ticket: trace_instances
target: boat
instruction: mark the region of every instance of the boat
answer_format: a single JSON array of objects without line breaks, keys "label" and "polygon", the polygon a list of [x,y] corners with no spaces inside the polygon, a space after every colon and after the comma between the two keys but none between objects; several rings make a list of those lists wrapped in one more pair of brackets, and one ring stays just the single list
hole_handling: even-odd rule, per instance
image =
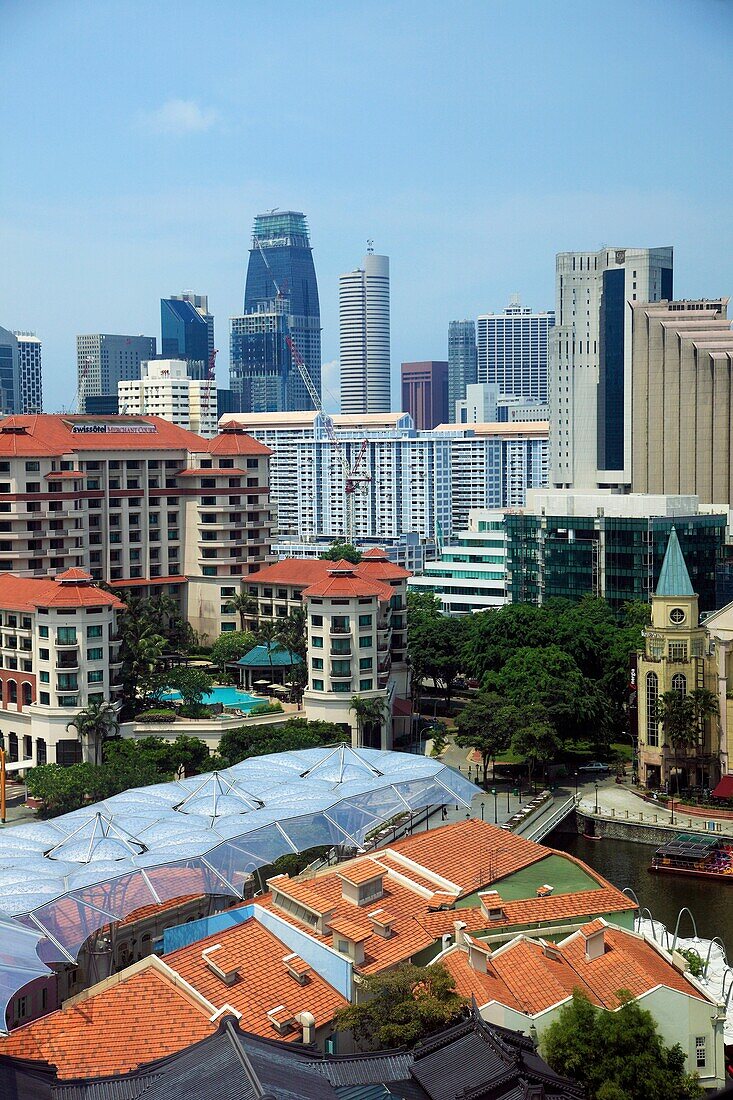
[{"label": "boat", "polygon": [[655,872],[680,874],[726,881],[733,884],[733,840],[729,838],[713,837],[687,833],[680,833],[654,852],[649,870]]}]

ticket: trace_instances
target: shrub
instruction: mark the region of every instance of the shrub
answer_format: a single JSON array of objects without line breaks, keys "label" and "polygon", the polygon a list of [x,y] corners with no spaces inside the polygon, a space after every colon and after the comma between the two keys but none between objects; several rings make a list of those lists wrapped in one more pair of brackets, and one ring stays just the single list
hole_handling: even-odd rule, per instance
[{"label": "shrub", "polygon": [[180,707],[179,712],[180,716],[189,719],[200,719],[209,717],[212,713],[210,708],[203,704],[199,703],[191,703]]},{"label": "shrub", "polygon": [[156,710],[153,709],[143,712],[138,715],[136,719],[138,722],[148,724],[166,724],[175,722],[177,715],[173,710],[163,709]]},{"label": "shrub", "polygon": [[249,711],[249,716],[257,716],[275,713],[281,713],[283,709],[281,704],[277,701],[270,703],[265,703],[265,702],[254,704]]},{"label": "shrub", "polygon": [[694,977],[698,978],[703,976],[705,965],[699,953],[693,948],[679,950],[679,954],[685,958],[688,964],[690,974]]}]

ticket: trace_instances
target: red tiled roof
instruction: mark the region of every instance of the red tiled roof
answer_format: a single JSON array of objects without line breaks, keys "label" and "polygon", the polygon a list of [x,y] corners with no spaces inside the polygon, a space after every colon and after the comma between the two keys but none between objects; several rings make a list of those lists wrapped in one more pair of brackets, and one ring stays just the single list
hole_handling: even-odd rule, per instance
[{"label": "red tiled roof", "polygon": [[244,431],[242,427],[234,421],[220,425],[220,434],[213,438],[204,449],[213,454],[228,455],[272,455],[272,450]]},{"label": "red tiled roof", "polygon": [[[327,578],[330,571],[335,567],[348,568],[356,576],[377,584],[382,580],[407,578],[412,574],[389,562],[384,569],[381,561],[369,561],[365,559],[357,564],[346,562],[334,562],[328,559],[296,559],[290,558],[276,562],[247,577],[247,583],[282,584],[305,588]],[[390,588],[389,593],[390,598],[396,593]]]},{"label": "red tiled roof", "polygon": [[188,583],[188,578],[184,575],[170,575],[172,576],[145,578],[128,578],[109,582],[111,587],[115,588],[132,587],[147,585],[180,584],[184,584]]},{"label": "red tiled roof", "polygon": [[[36,578],[20,577],[13,574],[0,574],[0,607],[7,610],[33,611],[37,607],[60,607],[109,606],[121,608],[125,605],[114,595],[87,582],[79,583],[59,583],[58,578]],[[70,572],[80,572],[83,577],[89,577],[82,571],[67,571],[66,577]]]},{"label": "red tiled roof", "polygon": [[[279,1006],[284,1005],[291,1015],[306,1010],[313,1014],[318,1028],[332,1019],[335,1012],[346,1004],[346,1000],[313,969],[308,969],[305,982],[302,986],[287,971],[281,960],[293,952],[255,919],[251,918],[241,924],[199,941],[165,956],[163,961],[215,1005],[228,1003],[243,1015],[240,1024],[242,1029],[261,1036],[274,1037],[274,1031],[266,1013]],[[210,970],[201,952],[216,944],[222,945],[212,958],[223,971],[237,970],[238,975],[232,984],[226,985]],[[301,1040],[301,1033],[297,1029],[286,1036],[289,1040]]]},{"label": "red tiled roof", "polygon": [[346,598],[375,596],[384,602],[389,601],[394,594],[390,587],[378,581],[367,580],[356,572],[357,567],[346,561],[328,562],[329,568],[325,577],[304,589],[303,596],[308,597]]},{"label": "red tiled roof", "polygon": [[365,555],[363,559],[357,566],[359,573],[373,579],[388,581],[408,578],[412,575],[411,572],[401,566],[386,559],[370,559]]},{"label": "red tiled roof", "polygon": [[335,872],[341,877],[351,884],[358,885],[365,883],[385,874],[385,869],[374,859],[368,858],[347,862],[342,869]]},{"label": "red tiled roof", "polygon": [[[95,416],[52,414],[39,414],[8,417],[0,422],[0,455],[60,455],[82,451],[145,450],[177,450],[205,454],[209,449],[209,441],[160,417],[152,416]],[[105,432],[73,432],[72,427],[86,424],[108,424],[128,429],[138,425],[155,428],[152,432],[117,431]]]},{"label": "red tiled roof", "polygon": [[331,930],[339,935],[351,940],[357,943],[361,943],[369,939],[373,933],[373,928],[370,921],[370,928],[363,927],[360,922],[342,916],[333,918],[328,922]]},{"label": "red tiled roof", "polygon": [[46,1061],[57,1068],[59,1078],[96,1077],[129,1072],[144,1064],[171,1055],[206,1037],[216,1029],[204,1007],[153,965],[122,978],[118,983],[80,1001],[12,1031],[8,1037],[0,1040],[0,1053],[36,1061]]},{"label": "red tiled roof", "polygon": [[45,479],[49,480],[68,479],[83,479],[85,475],[84,471],[75,470],[73,471],[53,471],[45,475]]}]

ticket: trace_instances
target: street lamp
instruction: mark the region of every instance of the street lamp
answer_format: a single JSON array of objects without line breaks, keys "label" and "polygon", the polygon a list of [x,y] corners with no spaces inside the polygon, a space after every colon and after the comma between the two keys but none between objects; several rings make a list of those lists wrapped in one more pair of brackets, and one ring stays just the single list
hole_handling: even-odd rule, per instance
[{"label": "street lamp", "polygon": [[483,801],[480,803],[481,815],[481,820],[484,821],[485,819],[485,804]]},{"label": "street lamp", "polygon": [[579,775],[577,769],[574,773],[575,787],[575,792],[576,802],[578,797]]},{"label": "street lamp", "polygon": [[510,810],[510,789],[507,785],[507,813],[509,816]]},{"label": "street lamp", "polygon": [[675,821],[674,816],[674,795],[670,793],[670,802],[671,814],[670,825],[674,825]]},{"label": "street lamp", "polygon": [[498,824],[498,793],[497,788],[493,787],[490,792],[494,796],[495,810],[495,824]]},{"label": "street lamp", "polygon": [[6,758],[5,749],[0,746],[0,822],[5,825],[6,819]]},{"label": "street lamp", "polygon": [[597,781],[594,781],[595,793],[595,814],[598,814],[598,793],[599,785]]}]

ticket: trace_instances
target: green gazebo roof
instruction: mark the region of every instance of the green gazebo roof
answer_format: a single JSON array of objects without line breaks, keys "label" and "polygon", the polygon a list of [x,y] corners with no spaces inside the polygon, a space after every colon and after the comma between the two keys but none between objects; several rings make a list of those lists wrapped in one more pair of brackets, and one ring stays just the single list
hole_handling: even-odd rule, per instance
[{"label": "green gazebo roof", "polygon": [[694,596],[695,594],[678,538],[675,527],[672,526],[655,594],[659,596]]},{"label": "green gazebo roof", "polygon": [[258,645],[253,648],[235,663],[239,666],[255,668],[289,667],[303,663],[298,655],[283,647],[271,643],[267,645]]}]

